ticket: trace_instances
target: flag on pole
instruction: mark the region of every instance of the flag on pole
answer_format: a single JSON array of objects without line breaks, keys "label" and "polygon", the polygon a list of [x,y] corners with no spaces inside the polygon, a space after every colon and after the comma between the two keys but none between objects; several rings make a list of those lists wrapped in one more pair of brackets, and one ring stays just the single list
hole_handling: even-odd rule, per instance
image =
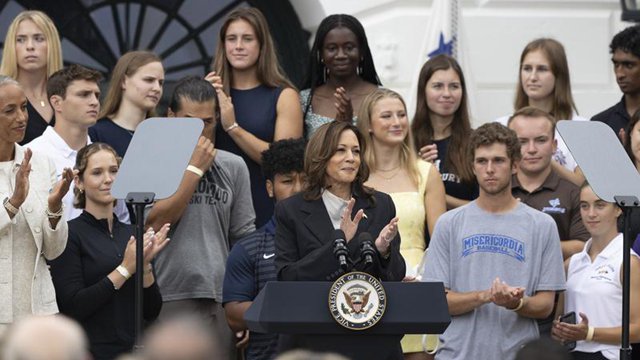
[{"label": "flag on pole", "polygon": [[458,28],[459,5],[457,0],[434,0],[432,4],[431,14],[423,43],[422,59],[425,61],[434,56],[441,54],[447,54],[457,58]]},{"label": "flag on pole", "polygon": [[461,5],[459,0],[433,0],[430,14],[421,49],[418,55],[418,60],[415,69],[410,90],[410,95],[408,104],[411,110],[409,111],[414,111],[415,107],[417,87],[420,71],[424,63],[432,57],[441,54],[447,54],[455,58],[461,66],[465,75],[467,94],[470,111],[474,108],[475,102],[470,93],[475,93],[475,83],[469,65],[468,54],[464,53],[464,30],[461,21]]}]

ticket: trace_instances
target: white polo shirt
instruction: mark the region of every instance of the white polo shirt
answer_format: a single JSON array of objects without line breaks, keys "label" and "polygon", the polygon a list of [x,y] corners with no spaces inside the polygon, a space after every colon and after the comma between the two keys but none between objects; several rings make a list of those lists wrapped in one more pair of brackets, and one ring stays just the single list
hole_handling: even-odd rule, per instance
[{"label": "white polo shirt", "polygon": [[[56,176],[58,180],[61,178],[64,168],[74,168],[78,151],[72,149],[51,126],[48,126],[42,135],[29,142],[25,147],[29,148],[34,152],[40,153],[50,158],[54,163],[56,170]],[[66,221],[72,220],[82,213],[82,209],[74,208],[73,204],[75,183],[72,183],[69,190],[63,199],[64,210],[64,214]],[[119,200],[116,205],[114,211],[121,222],[130,223],[129,213],[123,201]],[[92,143],[87,133],[87,145]]]}]

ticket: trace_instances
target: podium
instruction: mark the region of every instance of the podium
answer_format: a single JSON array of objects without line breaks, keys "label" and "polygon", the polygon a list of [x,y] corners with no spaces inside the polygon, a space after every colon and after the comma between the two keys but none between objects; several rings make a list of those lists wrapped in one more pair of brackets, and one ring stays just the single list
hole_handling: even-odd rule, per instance
[{"label": "podium", "polygon": [[417,282],[413,283],[391,282],[383,282],[387,297],[386,312],[378,324],[366,330],[349,330],[338,324],[330,314],[328,301],[331,282],[290,282],[280,281],[267,283],[245,314],[245,320],[249,329],[253,332],[286,334],[292,336],[282,336],[281,343],[288,348],[303,348],[315,351],[333,352],[345,355],[351,359],[396,359],[401,352],[399,343],[404,334],[439,334],[444,332],[451,320],[449,313],[443,284],[438,282]]}]

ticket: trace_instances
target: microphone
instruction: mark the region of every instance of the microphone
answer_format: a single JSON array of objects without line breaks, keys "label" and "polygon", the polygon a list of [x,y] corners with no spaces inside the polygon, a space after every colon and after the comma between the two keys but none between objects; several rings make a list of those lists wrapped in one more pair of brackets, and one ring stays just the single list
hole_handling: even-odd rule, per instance
[{"label": "microphone", "polygon": [[348,250],[346,244],[345,236],[344,232],[340,229],[336,229],[334,232],[334,245],[333,252],[337,259],[339,263],[340,268],[345,271],[348,269],[347,258],[348,254]]},{"label": "microphone", "polygon": [[365,260],[365,265],[373,264],[373,256],[375,256],[376,252],[373,246],[373,240],[371,234],[364,232],[359,235],[359,240],[361,243],[361,255]]}]

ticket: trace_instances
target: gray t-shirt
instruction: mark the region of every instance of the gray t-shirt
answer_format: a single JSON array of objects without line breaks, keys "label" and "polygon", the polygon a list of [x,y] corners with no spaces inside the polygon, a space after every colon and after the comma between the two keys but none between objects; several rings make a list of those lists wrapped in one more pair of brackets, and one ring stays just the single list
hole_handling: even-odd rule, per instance
[{"label": "gray t-shirt", "polygon": [[212,166],[201,179],[187,207],[178,223],[172,225],[169,236],[171,240],[165,249],[157,256],[155,264],[158,282],[164,301],[200,298],[214,299],[218,302],[222,302],[222,287],[226,261],[228,256],[230,244],[255,230],[255,215],[252,202],[249,175],[246,164],[241,157],[222,150],[218,150]]},{"label": "gray t-shirt", "polygon": [[[489,289],[496,276],[511,286],[524,287],[526,296],[533,296],[537,291],[552,290],[565,290],[565,285],[562,255],[557,227],[550,216],[521,203],[509,213],[495,214],[484,211],[474,202],[446,213],[437,221],[427,255],[423,277],[424,281],[442,281],[445,287],[457,292],[469,292]],[[452,322],[441,337],[442,344],[435,359],[513,359],[520,347],[530,340],[539,337],[536,321],[494,304],[488,303],[462,315],[452,317]]]}]

